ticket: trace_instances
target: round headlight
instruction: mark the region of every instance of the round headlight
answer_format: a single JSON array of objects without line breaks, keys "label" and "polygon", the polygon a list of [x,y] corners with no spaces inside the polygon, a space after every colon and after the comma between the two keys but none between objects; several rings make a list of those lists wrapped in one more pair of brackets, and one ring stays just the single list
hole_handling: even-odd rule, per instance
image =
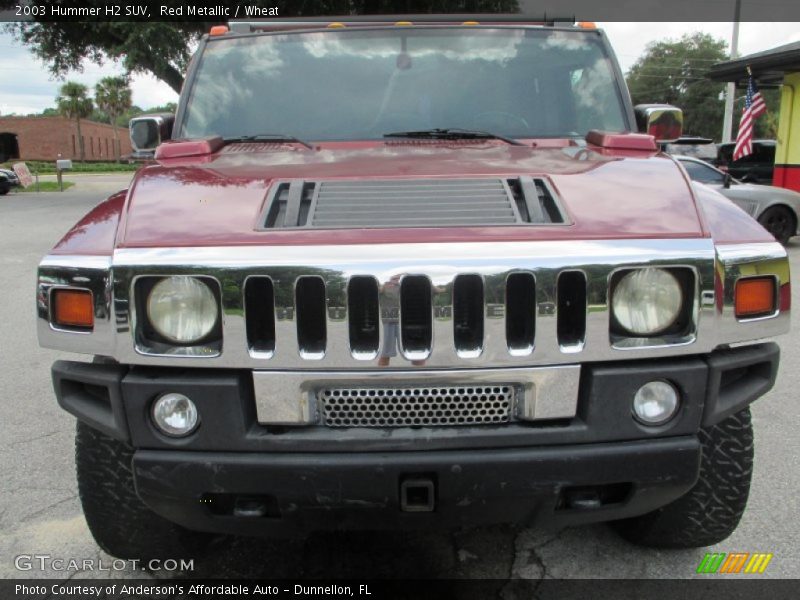
[{"label": "round headlight", "polygon": [[676,389],[669,383],[657,380],[648,382],[639,388],[635,394],[633,401],[633,412],[636,418],[643,424],[652,426],[661,425],[667,422],[676,414],[679,404],[679,395]]},{"label": "round headlight", "polygon": [[670,272],[657,268],[645,268],[631,271],[620,280],[613,293],[612,304],[613,314],[621,326],[630,333],[637,335],[655,335],[671,326],[679,316],[683,301],[683,296],[679,282]]},{"label": "round headlight", "polygon": [[208,335],[216,324],[218,313],[217,302],[209,286],[197,278],[185,276],[172,276],[159,281],[151,290],[147,302],[147,311],[150,322],[155,330],[162,336],[172,342],[187,344],[198,341]]},{"label": "round headlight", "polygon": [[153,405],[152,416],[155,425],[164,433],[171,436],[185,436],[192,432],[198,426],[199,418],[196,406],[187,396],[177,393],[167,393],[158,398]]}]

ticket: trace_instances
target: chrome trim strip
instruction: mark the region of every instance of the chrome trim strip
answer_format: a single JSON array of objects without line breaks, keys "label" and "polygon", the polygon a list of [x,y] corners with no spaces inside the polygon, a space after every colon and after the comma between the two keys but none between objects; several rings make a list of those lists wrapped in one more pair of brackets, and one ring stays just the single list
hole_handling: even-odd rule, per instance
[{"label": "chrome trim strip", "polygon": [[[110,356],[114,354],[115,337],[111,321],[112,284],[110,274],[111,256],[56,255],[49,255],[40,262],[38,274],[36,307],[37,313],[37,334],[40,345],[44,347],[72,352]],[[91,331],[66,330],[54,327],[51,323],[51,294],[53,289],[85,289],[92,291],[94,306],[94,325]]]},{"label": "chrome trim strip", "polygon": [[[717,318],[717,339],[719,344],[758,340],[788,333],[790,328],[790,311],[781,309],[780,303],[782,286],[791,284],[791,278],[788,256],[785,248],[777,242],[749,243],[716,246],[718,260],[717,275],[723,288],[723,297],[716,302]],[[776,277],[778,285],[778,309],[773,315],[752,319],[736,319],[735,314],[735,287],[737,279],[757,275],[772,275]]]},{"label": "chrome trim strip", "polygon": [[[219,281],[222,295],[223,350],[221,354],[195,363],[210,367],[291,370],[419,369],[488,368],[567,364],[709,352],[720,345],[761,339],[788,332],[790,314],[785,310],[759,321],[737,321],[733,314],[733,287],[739,275],[775,274],[782,286],[790,282],[786,251],[777,243],[725,245],[715,248],[711,239],[644,240],[550,241],[487,243],[419,243],[360,246],[285,246],[118,249],[113,257],[47,256],[40,265],[37,327],[41,346],[69,351],[112,356],[124,364],[184,366],[190,357],[149,355],[136,352],[131,326],[132,308],[129,301],[133,279],[138,276],[182,274],[211,277]],[[696,336],[689,349],[684,344],[629,348],[613,348],[609,335],[608,276],[616,269],[648,266],[683,266],[697,273]],[[400,313],[399,282],[404,275],[425,274],[436,287],[432,307],[440,313],[433,320],[433,347],[428,357],[404,356],[397,342]],[[484,345],[478,356],[459,356],[453,345],[452,310],[441,312],[452,300],[452,281],[459,274],[477,274],[484,279]],[[321,276],[326,283],[328,348],[324,356],[312,361],[300,357],[296,329],[294,283],[301,276]],[[353,356],[348,341],[346,283],[355,275],[375,277],[379,287],[380,316],[378,353]],[[564,354],[557,341],[556,277],[564,270],[583,270],[589,283],[585,347],[573,354]],[[505,280],[513,272],[531,272],[536,282],[535,340],[532,352],[508,351],[505,330]],[[243,301],[244,283],[249,276],[267,276],[274,282],[276,343],[274,353],[251,352],[247,343]],[[49,289],[56,284],[92,289],[96,296],[95,329],[91,334],[55,331],[49,325]]]},{"label": "chrome trim strip", "polygon": [[308,425],[320,422],[319,405],[315,393],[317,389],[333,386],[381,387],[430,385],[511,384],[519,387],[518,400],[514,418],[531,421],[536,420],[573,418],[577,411],[580,365],[565,365],[556,367],[497,369],[482,369],[398,371],[358,371],[340,372],[318,371],[253,371],[257,420],[262,425]]}]

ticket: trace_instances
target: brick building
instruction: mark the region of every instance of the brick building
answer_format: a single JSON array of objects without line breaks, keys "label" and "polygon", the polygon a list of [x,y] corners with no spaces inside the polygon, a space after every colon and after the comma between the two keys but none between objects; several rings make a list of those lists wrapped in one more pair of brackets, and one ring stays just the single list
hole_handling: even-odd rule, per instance
[{"label": "brick building", "polygon": [[[34,117],[0,116],[0,162],[14,159],[54,161],[59,158],[79,159],[80,150],[75,121],[61,117]],[[110,161],[115,159],[114,146],[114,128],[110,125],[81,119],[81,132],[84,139],[85,161]],[[121,155],[129,154],[132,150],[127,129],[117,127]]]}]

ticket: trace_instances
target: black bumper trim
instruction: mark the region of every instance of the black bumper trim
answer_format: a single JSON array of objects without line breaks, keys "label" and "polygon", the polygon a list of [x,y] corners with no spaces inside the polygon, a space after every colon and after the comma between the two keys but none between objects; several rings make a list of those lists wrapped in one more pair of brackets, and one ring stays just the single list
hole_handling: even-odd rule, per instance
[{"label": "black bumper trim", "polygon": [[769,391],[775,385],[780,359],[780,348],[775,342],[713,352],[707,359],[709,374],[707,395],[702,421],[702,427],[712,426],[729,416],[738,412]]},{"label": "black bumper trim", "polygon": [[[695,484],[702,450],[696,436],[686,436],[641,442],[493,450],[386,453],[287,454],[275,453],[221,453],[139,450],[132,461],[138,495],[155,512],[190,529],[257,535],[293,535],[299,530],[323,530],[455,527],[507,522],[526,523],[541,521],[563,525],[624,518],[649,512],[682,496]],[[618,484],[631,482],[631,492],[623,499],[591,508],[565,508],[562,501],[564,489]],[[401,512],[399,493],[400,482],[409,477],[421,477],[435,482],[435,510],[431,512]],[[245,517],[222,515],[208,503],[222,494],[266,498],[278,508],[267,516]]]}]

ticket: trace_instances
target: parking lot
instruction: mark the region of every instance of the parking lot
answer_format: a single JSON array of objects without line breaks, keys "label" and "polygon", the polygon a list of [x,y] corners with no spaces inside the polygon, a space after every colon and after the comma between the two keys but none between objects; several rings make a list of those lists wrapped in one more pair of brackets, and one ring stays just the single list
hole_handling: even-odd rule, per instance
[{"label": "parking lot", "polygon": [[[37,347],[34,319],[34,294],[37,262],[78,218],[109,193],[126,186],[128,175],[73,177],[77,186],[63,193],[16,194],[0,197],[0,255],[2,294],[0,305],[0,387],[4,396],[0,404],[0,457],[4,484],[0,490],[0,577],[53,577],[53,572],[17,571],[13,558],[21,554],[48,554],[55,557],[83,559],[101,557],[83,520],[75,482],[73,456],[74,419],[56,406],[48,373],[53,360],[69,356]],[[501,527],[454,533],[320,535],[290,543],[240,539],[221,539],[206,556],[195,561],[195,575],[206,577],[408,577],[520,579],[561,578],[691,578],[707,549],[679,551],[646,550],[629,545],[603,525],[553,531]],[[763,577],[797,577],[800,573],[800,521],[796,518],[800,484],[797,465],[800,447],[797,425],[800,421],[800,358],[796,349],[797,332],[780,340],[783,356],[777,387],[753,406],[756,441],[755,475],[748,509],[735,536],[710,550],[721,552],[769,552],[775,555]],[[168,573],[78,573],[77,577],[106,576],[168,577]],[[793,241],[789,248],[794,272],[800,272],[800,241]],[[800,286],[794,285],[794,304],[797,308]]]}]

